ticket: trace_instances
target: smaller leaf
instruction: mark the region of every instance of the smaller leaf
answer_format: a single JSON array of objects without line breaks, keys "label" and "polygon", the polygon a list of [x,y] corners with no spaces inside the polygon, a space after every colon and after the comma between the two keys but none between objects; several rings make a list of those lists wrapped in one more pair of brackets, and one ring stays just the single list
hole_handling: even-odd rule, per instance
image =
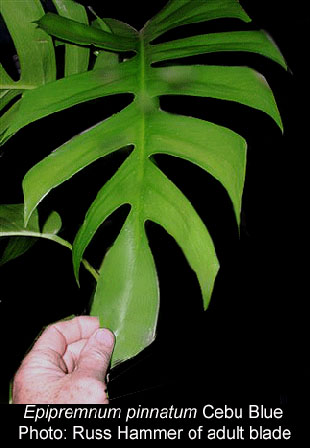
[{"label": "smaller leaf", "polygon": [[[0,205],[0,237],[12,237],[8,246],[4,251],[2,258],[0,258],[0,266],[18,256],[22,255],[27,250],[40,238],[48,239],[72,250],[72,245],[67,241],[63,239],[56,234],[61,229],[61,219],[57,212],[52,212],[49,216],[43,227],[43,231],[41,234],[39,227],[38,213],[36,209],[30,218],[26,228],[24,225],[24,204],[12,204],[8,205]],[[82,263],[86,269],[92,274],[96,281],[98,280],[98,272],[89,264],[87,260],[81,259]],[[29,241],[32,240],[32,244],[25,241]]]},{"label": "smaller leaf", "polygon": [[49,34],[58,38],[80,45],[93,45],[102,48],[115,51],[123,51],[136,50],[138,45],[138,35],[130,38],[119,35],[115,35],[107,32],[100,29],[76,22],[73,20],[62,17],[52,13],[48,13],[36,23]]},{"label": "smaller leaf", "polygon": [[28,237],[43,238],[51,240],[71,249],[71,245],[68,241],[64,240],[55,234],[60,230],[61,224],[61,219],[57,212],[52,212],[43,227],[43,232],[40,231],[39,222],[38,211],[36,210],[33,212],[28,222],[27,226],[24,226],[24,204],[12,204],[8,205],[0,205],[0,237]]},{"label": "smaller leaf", "polygon": [[28,222],[27,227],[24,227],[24,204],[10,204],[8,205],[0,205],[0,236],[19,236],[20,234],[35,233],[40,232],[39,227],[38,212],[36,211],[34,212]]},{"label": "smaller leaf", "polygon": [[53,211],[52,211],[44,225],[41,233],[45,233],[55,235],[59,232],[62,226],[62,221],[60,216],[57,212]]},{"label": "smaller leaf", "polygon": [[12,204],[10,205],[0,205],[0,236],[8,236],[9,239],[7,244],[0,259],[0,266],[22,255],[34,246],[34,244],[38,241],[38,237],[46,237],[56,235],[61,228],[61,219],[58,213],[52,212],[49,216],[43,227],[43,232],[40,234],[38,212],[36,211],[29,222],[29,224],[25,229],[23,216],[24,204]]},{"label": "smaller leaf", "polygon": [[17,258],[25,253],[32,248],[34,244],[38,241],[38,238],[32,237],[33,238],[19,237],[10,237],[0,259],[0,267],[8,262]]}]

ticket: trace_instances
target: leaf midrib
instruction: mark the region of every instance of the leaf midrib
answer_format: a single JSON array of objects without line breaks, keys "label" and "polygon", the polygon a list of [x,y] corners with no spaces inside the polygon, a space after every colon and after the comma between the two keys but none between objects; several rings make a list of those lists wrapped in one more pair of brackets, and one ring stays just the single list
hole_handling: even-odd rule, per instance
[{"label": "leaf midrib", "polygon": [[137,106],[139,107],[141,116],[141,123],[138,134],[136,145],[138,160],[137,198],[134,204],[137,219],[134,221],[136,222],[135,229],[138,245],[141,240],[141,225],[143,225],[143,203],[145,175],[145,127],[146,123],[145,110],[146,91],[145,78],[145,43],[142,31],[140,34],[140,51],[138,54],[139,60],[139,85],[136,97]]}]

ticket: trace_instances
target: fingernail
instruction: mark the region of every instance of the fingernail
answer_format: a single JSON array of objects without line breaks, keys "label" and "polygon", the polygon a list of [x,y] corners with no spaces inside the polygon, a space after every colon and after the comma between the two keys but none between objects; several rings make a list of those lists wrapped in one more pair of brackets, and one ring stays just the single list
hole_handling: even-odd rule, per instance
[{"label": "fingernail", "polygon": [[114,338],[112,333],[108,330],[104,329],[98,329],[96,333],[96,337],[97,341],[106,346],[109,347],[113,346],[114,342]]}]

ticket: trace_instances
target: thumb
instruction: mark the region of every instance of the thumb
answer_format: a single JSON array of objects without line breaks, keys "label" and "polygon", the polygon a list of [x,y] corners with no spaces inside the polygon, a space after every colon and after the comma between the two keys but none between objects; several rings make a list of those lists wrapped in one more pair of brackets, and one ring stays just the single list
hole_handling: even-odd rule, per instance
[{"label": "thumb", "polygon": [[107,329],[98,329],[90,338],[81,352],[77,365],[76,373],[84,376],[91,377],[103,382],[106,376],[114,346],[115,339],[113,333]]}]

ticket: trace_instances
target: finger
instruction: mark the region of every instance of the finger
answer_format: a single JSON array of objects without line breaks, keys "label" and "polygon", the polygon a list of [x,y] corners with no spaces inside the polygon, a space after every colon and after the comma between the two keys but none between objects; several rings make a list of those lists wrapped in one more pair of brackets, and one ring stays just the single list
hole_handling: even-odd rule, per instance
[{"label": "finger", "polygon": [[77,365],[76,374],[83,376],[91,377],[102,382],[105,379],[113,350],[115,340],[112,332],[107,329],[99,329],[88,341],[81,353]]},{"label": "finger", "polygon": [[99,320],[97,317],[87,316],[79,316],[67,321],[62,321],[54,324],[58,331],[62,333],[66,340],[67,345],[71,344],[81,339],[88,339],[99,327]]},{"label": "finger", "polygon": [[99,327],[99,322],[98,318],[89,316],[79,316],[70,320],[59,322],[50,326],[44,331],[35,344],[33,348],[35,349],[44,350],[48,349],[58,353],[59,355],[63,356],[69,344],[73,343],[81,339],[88,339]]}]

